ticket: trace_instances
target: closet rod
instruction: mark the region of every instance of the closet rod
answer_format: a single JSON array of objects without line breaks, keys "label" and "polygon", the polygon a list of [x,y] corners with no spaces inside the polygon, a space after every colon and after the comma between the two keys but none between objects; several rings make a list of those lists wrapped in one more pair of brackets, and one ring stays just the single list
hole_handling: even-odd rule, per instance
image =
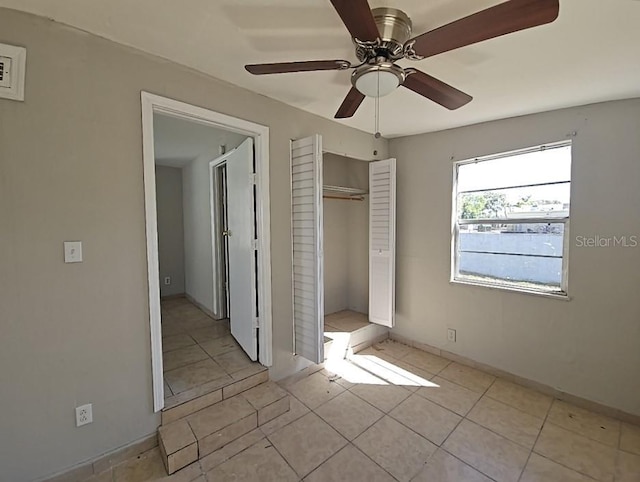
[{"label": "closet rod", "polygon": [[323,198],[328,199],[346,200],[357,201],[363,201],[365,198],[363,196],[359,196],[349,197],[339,196],[323,195]]}]

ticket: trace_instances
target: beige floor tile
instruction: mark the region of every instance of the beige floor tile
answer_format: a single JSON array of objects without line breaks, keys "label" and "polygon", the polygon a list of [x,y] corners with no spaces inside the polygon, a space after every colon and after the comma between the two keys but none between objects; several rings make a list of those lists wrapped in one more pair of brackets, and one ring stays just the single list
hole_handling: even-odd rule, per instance
[{"label": "beige floor tile", "polygon": [[428,461],[421,472],[411,482],[491,482],[491,480],[473,468],[441,449],[439,449]]},{"label": "beige floor tile", "polygon": [[520,482],[593,482],[593,479],[584,475],[567,468],[551,460],[534,453],[532,453],[523,473]]},{"label": "beige floor tile", "polygon": [[347,317],[331,320],[330,325],[336,329],[341,332],[346,332],[350,333],[364,327],[368,326],[369,324],[368,320],[355,316],[347,316]]},{"label": "beige floor tile", "polygon": [[246,417],[255,412],[253,408],[243,397],[232,397],[195,413],[186,418],[195,435],[199,440],[210,434],[217,432],[225,427]]},{"label": "beige floor tile", "polygon": [[345,388],[338,384],[331,381],[321,373],[317,372],[302,379],[292,385],[287,390],[291,393],[308,407],[314,409],[345,391]]},{"label": "beige floor tile", "polygon": [[227,323],[209,320],[204,326],[192,326],[188,333],[199,343],[203,343],[215,339],[229,335],[229,331]]},{"label": "beige floor tile", "polygon": [[99,474],[94,475],[86,479],[84,479],[84,482],[113,482],[113,469],[109,469]]},{"label": "beige floor tile", "polygon": [[205,352],[212,357],[218,356],[231,351],[240,349],[239,345],[231,335],[225,335],[225,336],[202,342],[200,345]]},{"label": "beige floor tile", "polygon": [[370,358],[373,360],[380,359],[378,360],[383,360],[389,363],[394,363],[398,360],[396,357],[392,356],[390,352],[386,350],[378,348],[379,344],[377,344],[359,351],[350,357],[357,356],[365,356]]},{"label": "beige floor tile", "polygon": [[198,345],[193,345],[166,352],[163,357],[163,368],[164,372],[185,366],[203,360],[210,358],[205,351]]},{"label": "beige floor tile", "polygon": [[170,388],[166,381],[166,380],[163,381],[164,389],[164,397],[165,399],[172,396],[173,394],[173,393]]},{"label": "beige floor tile", "polygon": [[494,381],[496,377],[470,367],[456,363],[451,363],[439,373],[440,376],[465,387],[477,392],[482,393],[488,389]]},{"label": "beige floor tile", "polygon": [[210,359],[199,361],[190,365],[165,372],[165,379],[170,386],[173,393],[177,394],[215,380],[218,379],[228,377],[224,370],[214,361]]},{"label": "beige floor tile", "polygon": [[207,478],[212,481],[273,482],[298,481],[298,477],[287,463],[267,440],[259,442],[221,464],[207,473]]},{"label": "beige floor tile", "polygon": [[160,427],[158,433],[161,443],[164,447],[165,452],[168,456],[196,442],[196,438],[186,420],[182,419]]},{"label": "beige floor tile", "polygon": [[352,442],[368,456],[398,480],[402,482],[411,480],[422,468],[424,464],[437,448],[435,445],[388,416],[385,416]]},{"label": "beige floor tile", "polygon": [[427,371],[436,375],[451,363],[449,360],[418,349],[411,348],[409,352],[401,360],[416,367]]},{"label": "beige floor tile", "polygon": [[267,371],[266,367],[265,367],[258,362],[252,362],[251,364],[244,367],[237,371],[230,373],[230,375],[233,379],[238,381],[246,379],[261,372]]},{"label": "beige floor tile", "polygon": [[429,379],[433,377],[433,374],[398,360],[392,359],[388,361],[372,355],[358,355],[351,356],[350,362],[357,367],[370,373],[371,375],[376,377],[379,382],[402,386],[409,390],[414,391],[423,386],[431,385]]},{"label": "beige floor tile", "polygon": [[304,477],[347,444],[347,440],[314,413],[309,413],[267,437],[278,451],[293,468],[300,477]]},{"label": "beige floor tile", "polygon": [[163,315],[161,330],[162,335],[163,339],[167,337],[180,334],[184,334],[185,331],[178,321],[170,320],[166,321]]},{"label": "beige floor tile", "polygon": [[233,381],[229,375],[224,375],[224,376],[202,384],[170,397],[165,397],[165,408],[172,408],[194,400],[199,397],[210,394],[227,386]]},{"label": "beige floor tile", "polygon": [[616,420],[581,408],[563,401],[555,400],[548,415],[548,421],[553,423],[566,429],[613,447],[617,448],[620,436],[620,422]]},{"label": "beige floor tile", "polygon": [[403,357],[413,349],[410,346],[388,339],[381,342],[375,344],[370,348],[376,353],[382,353],[386,355],[390,356],[396,359],[399,359]]},{"label": "beige floor tile", "polygon": [[622,423],[621,430],[620,445],[620,449],[640,456],[640,426]]},{"label": "beige floor tile", "polygon": [[640,481],[640,456],[628,453],[619,450],[616,464],[615,479],[616,482],[636,482]]},{"label": "beige floor tile", "polygon": [[178,334],[163,338],[162,343],[163,353],[165,353],[177,349],[182,348],[196,344],[196,342],[192,337],[187,334]]},{"label": "beige floor tile", "polygon": [[444,441],[455,428],[460,421],[461,417],[446,409],[414,393],[389,413],[390,416],[429,440],[437,445],[441,445]]},{"label": "beige floor tile", "polygon": [[258,429],[256,429],[225,445],[221,448],[201,458],[200,463],[201,467],[204,472],[207,472],[224,462],[265,438],[264,434]]},{"label": "beige floor tile", "polygon": [[[341,332],[341,330],[327,323],[325,319],[324,330],[324,332],[327,333]],[[327,341],[327,337],[325,335],[325,342]]]},{"label": "beige floor tile", "polygon": [[324,318],[325,323],[330,323],[334,320],[336,320],[350,316],[353,312],[349,310],[340,310],[342,311],[333,312],[325,315]]},{"label": "beige floor tile", "polygon": [[290,397],[290,407],[289,411],[260,426],[260,430],[267,436],[275,432],[281,428],[309,413],[310,410],[301,402],[294,397]]},{"label": "beige floor tile", "polygon": [[534,390],[529,389],[502,379],[498,378],[487,392],[487,396],[518,409],[533,416],[541,418],[545,418],[553,401],[552,397],[543,394]]},{"label": "beige floor tile", "polygon": [[612,481],[615,467],[616,449],[587,438],[550,423],[546,422],[534,448],[535,452],[567,467],[601,481],[608,482]]},{"label": "beige floor tile", "polygon": [[521,474],[529,455],[529,451],[518,445],[468,420],[463,420],[445,442],[443,448],[466,463],[498,482],[516,482]]},{"label": "beige floor tile", "polygon": [[246,391],[242,392],[242,396],[257,410],[261,409],[283,398],[288,396],[288,393],[274,382],[267,382],[259,385]]},{"label": "beige floor tile", "polygon": [[434,402],[462,416],[466,415],[480,398],[481,394],[451,382],[438,376],[431,379],[434,385],[426,387],[422,387],[417,390],[417,394]]},{"label": "beige floor tile", "polygon": [[332,361],[325,364],[325,368],[319,372],[328,378],[331,382],[338,383],[346,389],[348,389],[359,383],[380,383],[381,380],[345,359],[343,360]]},{"label": "beige floor tile", "polygon": [[535,443],[543,423],[543,419],[534,417],[505,404],[484,396],[475,406],[467,416],[468,419],[500,435],[529,449],[531,449]]},{"label": "beige floor tile", "polygon": [[159,449],[156,448],[137,457],[124,462],[114,468],[113,472],[114,482],[142,482],[161,479],[168,475],[162,461]]},{"label": "beige floor tile", "polygon": [[410,382],[402,384],[414,392],[423,386],[432,386],[430,382],[436,375],[426,370],[414,366],[409,363],[402,360],[397,360],[393,365],[395,366],[397,371],[401,373]]},{"label": "beige floor tile", "polygon": [[362,384],[351,387],[350,392],[356,395],[387,414],[390,411],[411,395],[411,392],[402,387],[393,385],[383,385]]},{"label": "beige floor tile", "polygon": [[336,397],[320,406],[315,411],[322,419],[328,423],[342,435],[349,440],[352,440],[363,432],[384,415],[381,411],[349,392],[345,391]]},{"label": "beige floor tile", "polygon": [[254,366],[254,362],[246,355],[244,351],[237,349],[214,357],[214,359],[227,373],[232,374],[247,368]]},{"label": "beige floor tile", "polygon": [[393,482],[394,478],[392,477],[375,463],[352,445],[348,445],[333,456],[305,478],[305,482],[332,482],[355,481],[380,482]]}]

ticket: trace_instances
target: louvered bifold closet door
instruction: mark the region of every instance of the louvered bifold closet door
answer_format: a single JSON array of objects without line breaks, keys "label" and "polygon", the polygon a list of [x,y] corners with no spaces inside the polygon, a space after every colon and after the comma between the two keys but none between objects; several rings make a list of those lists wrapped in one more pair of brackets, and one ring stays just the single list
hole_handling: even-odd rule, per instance
[{"label": "louvered bifold closet door", "polygon": [[295,343],[295,353],[315,363],[324,362],[324,333],[323,254],[322,229],[323,224],[322,207],[322,155],[321,136],[315,136],[291,142],[292,232],[293,266],[293,300]]},{"label": "louvered bifold closet door", "polygon": [[396,196],[396,159],[382,160],[369,163],[369,278],[369,318],[371,322],[390,327],[394,326],[395,300],[395,218]]}]

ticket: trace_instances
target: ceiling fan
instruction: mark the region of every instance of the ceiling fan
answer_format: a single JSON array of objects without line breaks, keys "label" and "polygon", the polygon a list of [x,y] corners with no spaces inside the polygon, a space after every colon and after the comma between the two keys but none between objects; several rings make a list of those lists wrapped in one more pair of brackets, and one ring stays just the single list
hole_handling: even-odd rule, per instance
[{"label": "ceiling fan", "polygon": [[245,70],[255,75],[315,71],[354,69],[351,78],[352,87],[334,117],[347,118],[352,117],[366,96],[379,97],[389,94],[401,85],[451,110],[459,108],[471,101],[471,96],[415,68],[403,68],[394,63],[400,59],[419,60],[475,43],[518,31],[552,22],[557,18],[559,11],[559,0],[510,0],[412,38],[412,21],[403,11],[393,8],[376,8],[371,10],[366,0],[330,0],[352,37],[360,64],[354,65],[345,60],[328,60],[258,64],[245,65]]}]

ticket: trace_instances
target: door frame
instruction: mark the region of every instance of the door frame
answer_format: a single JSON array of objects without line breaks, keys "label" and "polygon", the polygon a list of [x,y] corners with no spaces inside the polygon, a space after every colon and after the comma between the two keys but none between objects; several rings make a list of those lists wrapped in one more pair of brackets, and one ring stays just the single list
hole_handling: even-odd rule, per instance
[{"label": "door frame", "polygon": [[250,136],[254,139],[256,165],[256,203],[258,263],[258,289],[260,320],[259,339],[259,362],[266,366],[272,366],[272,306],[271,283],[270,216],[269,183],[269,128],[265,126],[219,113],[211,110],[142,91],[141,96],[144,198],[145,202],[145,220],[150,332],[154,411],[159,412],[164,406],[164,386],[162,352],[160,292],[155,168],[153,114],[157,113]]}]

